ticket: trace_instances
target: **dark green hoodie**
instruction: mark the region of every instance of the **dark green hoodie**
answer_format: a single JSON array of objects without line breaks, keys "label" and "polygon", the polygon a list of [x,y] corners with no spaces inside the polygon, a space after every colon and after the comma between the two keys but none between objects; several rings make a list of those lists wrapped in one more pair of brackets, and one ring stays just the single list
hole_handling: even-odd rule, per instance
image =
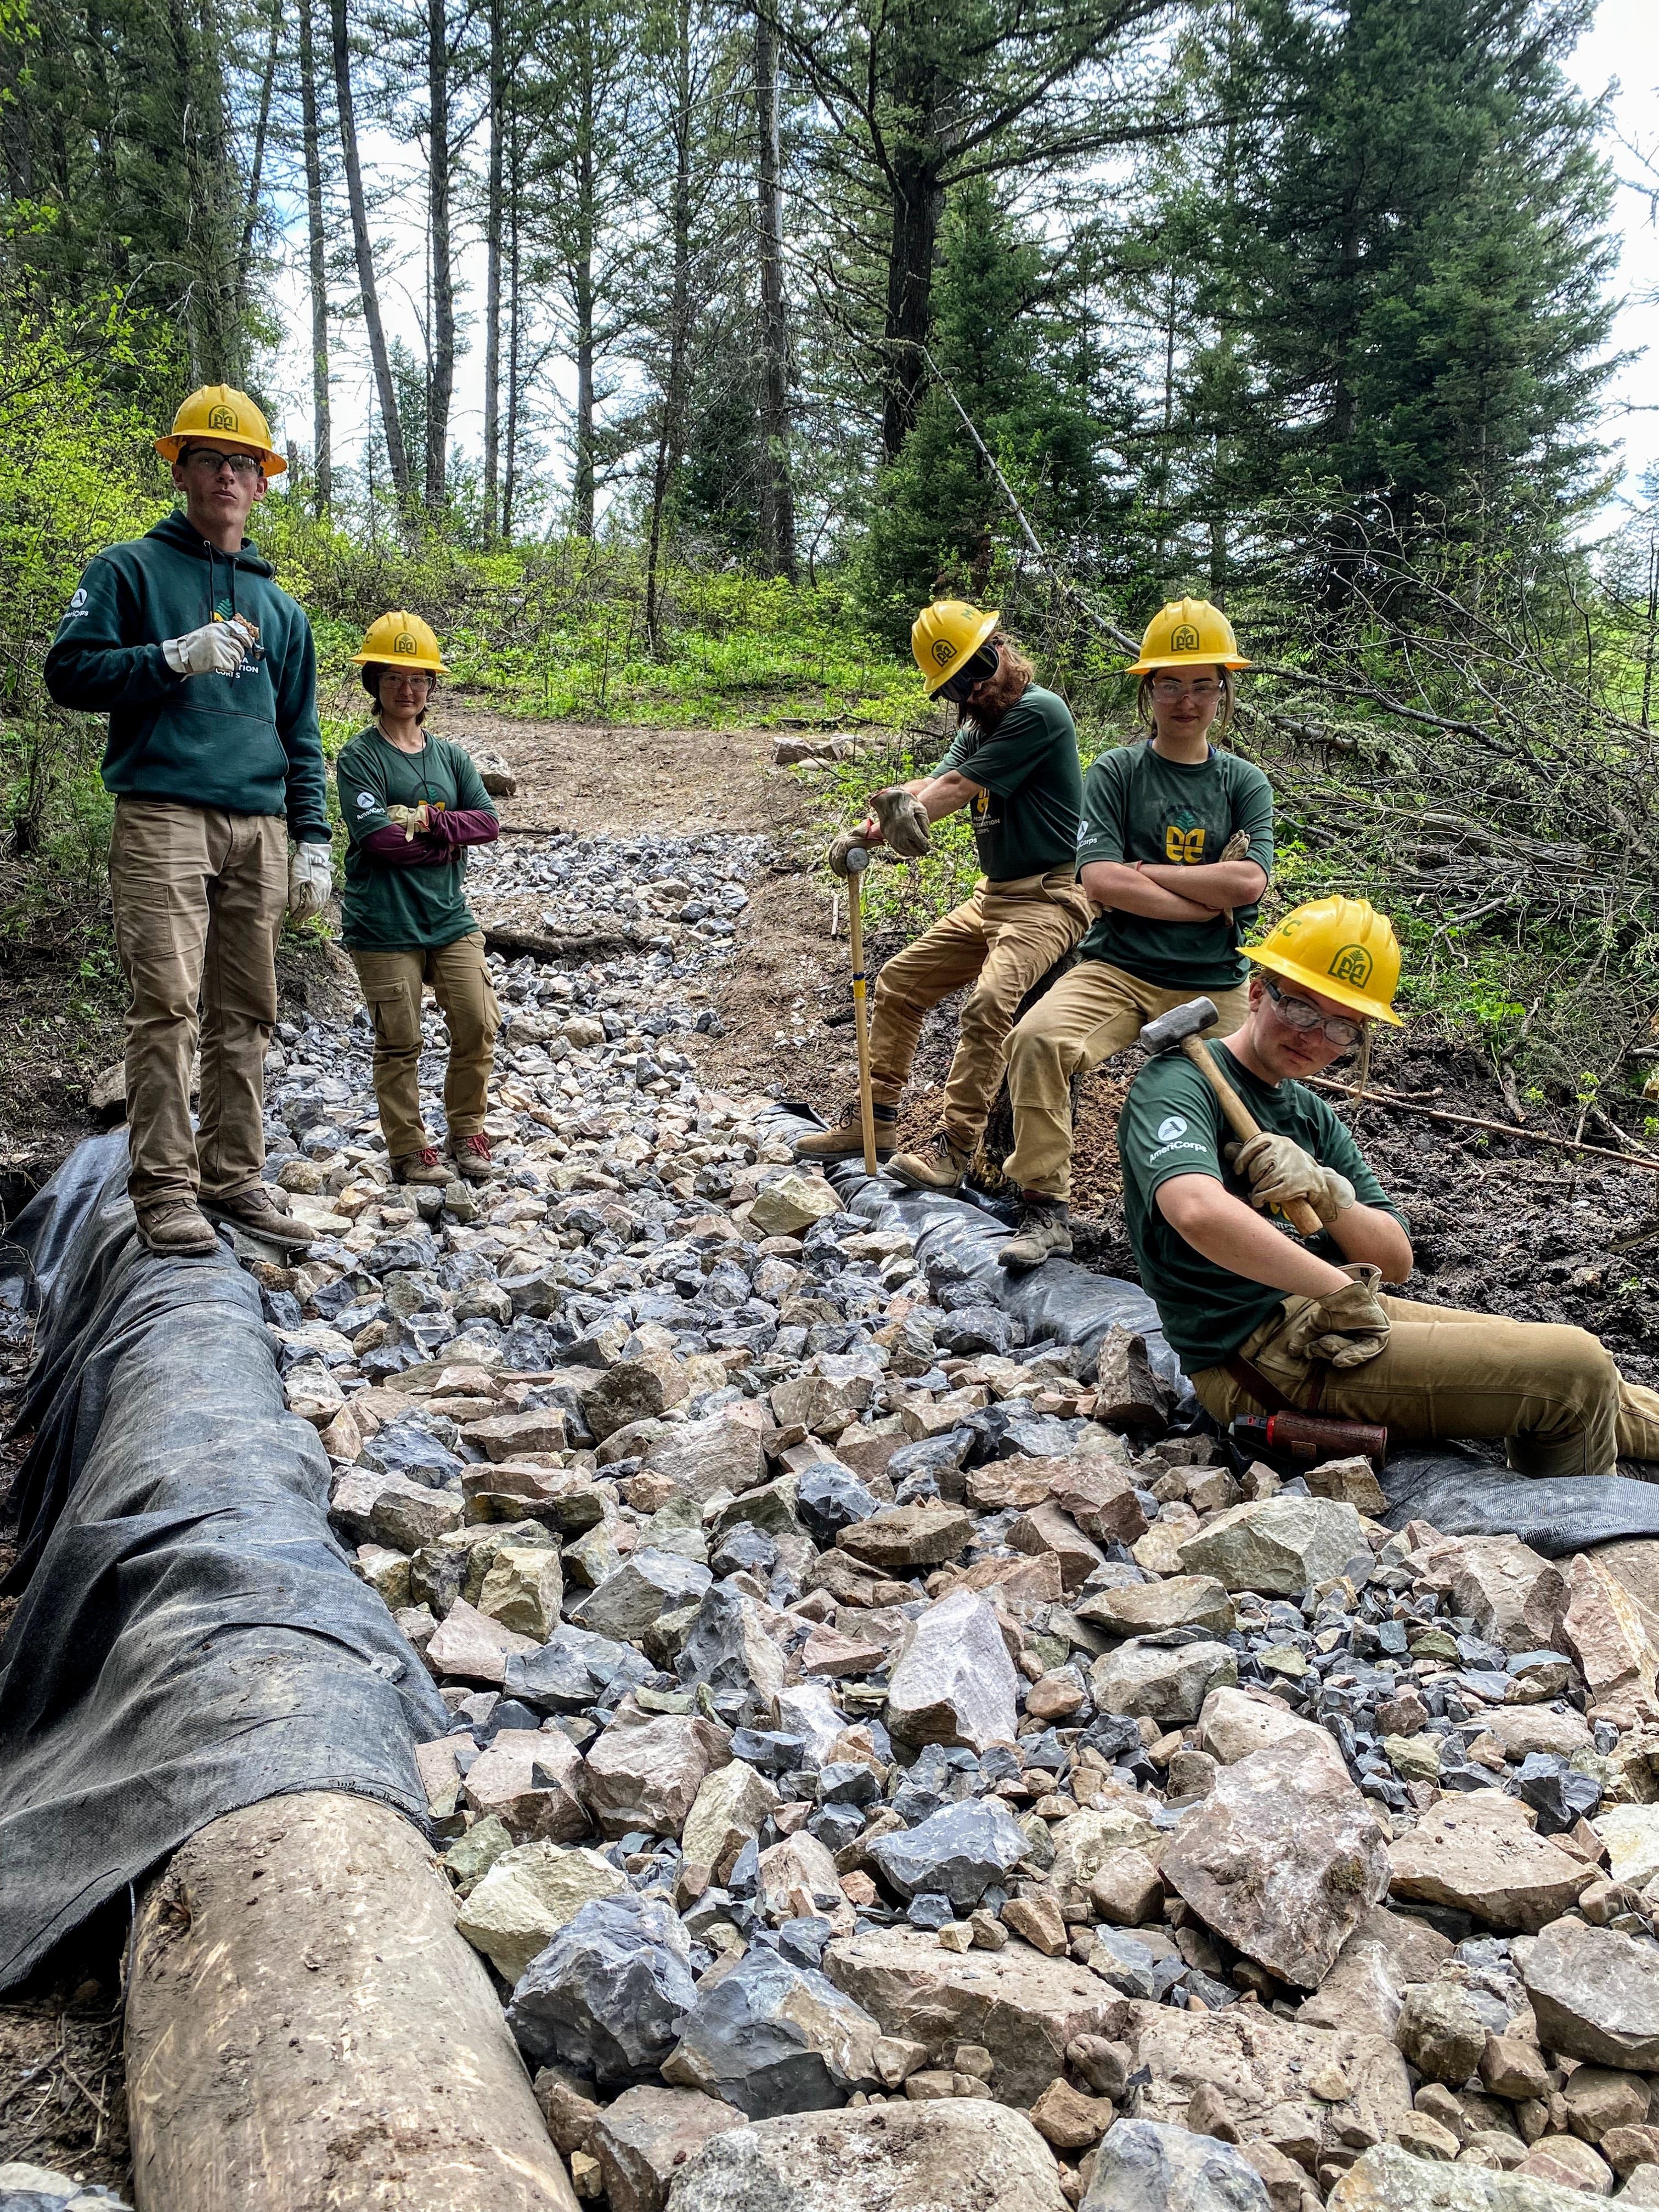
[{"label": "dark green hoodie", "polygon": [[[247,540],[234,556],[211,546],[177,510],[138,539],[115,545],[88,563],[44,663],[47,689],[59,706],[109,714],[109,733],[101,774],[109,791],[250,814],[285,815],[295,842],[327,842],[330,835],[316,699],[315,651],[308,621],[298,604],[273,582],[273,570]],[[240,612],[258,628],[258,644],[235,676],[179,677],[167,665],[161,643],[207,624]]]}]

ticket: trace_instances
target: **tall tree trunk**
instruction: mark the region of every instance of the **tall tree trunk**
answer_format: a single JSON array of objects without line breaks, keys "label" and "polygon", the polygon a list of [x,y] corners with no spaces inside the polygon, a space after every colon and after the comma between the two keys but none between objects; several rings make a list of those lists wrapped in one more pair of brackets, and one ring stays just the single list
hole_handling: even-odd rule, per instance
[{"label": "tall tree trunk", "polygon": [[411,508],[411,481],[378,296],[352,99],[347,0],[331,0],[331,34],[337,114],[359,283],[395,496],[406,522]]},{"label": "tall tree trunk", "polygon": [[502,0],[489,0],[489,144],[485,221],[485,245],[487,255],[483,457],[486,538],[493,541],[497,534],[499,480],[503,161],[502,140],[507,78],[502,39]]},{"label": "tall tree trunk", "polygon": [[200,22],[192,24],[183,0],[168,0],[167,19],[174,97],[179,101],[184,167],[189,214],[183,258],[189,272],[186,322],[194,382],[245,380],[241,324],[236,311],[235,252],[228,228],[242,195],[229,169],[224,127],[223,78],[215,28],[204,0]]},{"label": "tall tree trunk", "polygon": [[516,488],[522,339],[520,222],[522,199],[521,144],[518,109],[514,102],[509,111],[507,210],[508,228],[507,280],[508,283],[507,405],[501,517],[502,535],[510,542],[513,535],[514,497]]},{"label": "tall tree trunk", "polygon": [[442,507],[447,486],[447,434],[454,382],[455,344],[453,272],[451,254],[451,162],[449,100],[449,52],[446,0],[428,0],[428,196],[432,284],[432,350],[426,415],[425,495],[428,509],[435,514]]},{"label": "tall tree trunk", "polygon": [[896,180],[892,200],[885,327],[887,357],[882,428],[884,459],[896,461],[914,424],[930,373],[921,350],[929,337],[933,260],[944,197],[930,163],[903,151],[895,166]]},{"label": "tall tree trunk", "polygon": [[264,162],[268,135],[281,27],[281,0],[271,0],[269,35],[263,73],[244,223],[238,258],[237,300],[239,313],[246,314],[254,242],[258,217]]},{"label": "tall tree trunk", "polygon": [[581,124],[577,151],[577,198],[576,243],[572,287],[574,312],[577,383],[575,454],[573,475],[572,527],[578,536],[592,538],[595,520],[595,420],[594,364],[596,307],[593,276],[593,255],[597,227],[596,181],[593,139],[596,125],[590,27],[585,29],[586,67],[583,70]]},{"label": "tall tree trunk", "polygon": [[300,41],[303,152],[307,195],[311,307],[315,499],[318,513],[326,515],[332,502],[331,434],[325,239],[312,0],[300,0]]},{"label": "tall tree trunk", "polygon": [[690,320],[690,162],[693,125],[688,0],[679,0],[676,25],[674,140],[675,167],[671,210],[672,264],[668,356],[652,493],[647,555],[645,624],[648,647],[653,653],[660,651],[659,565],[665,515],[684,444],[684,385]]},{"label": "tall tree trunk", "polygon": [[772,26],[761,13],[756,18],[755,84],[758,145],[757,184],[762,362],[762,454],[759,494],[759,536],[763,558],[770,571],[794,583],[797,573],[790,449],[788,333],[783,283],[783,243],[776,39]]}]

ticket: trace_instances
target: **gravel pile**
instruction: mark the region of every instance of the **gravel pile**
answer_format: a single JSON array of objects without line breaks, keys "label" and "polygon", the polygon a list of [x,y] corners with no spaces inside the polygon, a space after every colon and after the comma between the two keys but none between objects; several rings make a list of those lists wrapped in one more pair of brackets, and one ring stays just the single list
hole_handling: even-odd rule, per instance
[{"label": "gravel pile", "polygon": [[502,1174],[486,1188],[391,1188],[369,1083],[368,1022],[284,1027],[268,1084],[270,1170],[319,1236],[299,1267],[254,1259],[292,1409],[317,1427],[332,1462],[335,1529],[439,1682],[454,1726],[419,1757],[463,1931],[487,1959],[578,2191],[623,2212],[935,2203],[1034,2208],[1559,2208],[1608,2194],[1659,2205],[1659,1729],[1655,1652],[1622,1586],[1592,1557],[1549,1563],[1512,1538],[1451,1541],[1421,1522],[1390,1533],[1368,1463],[1338,1461],[1292,1480],[1168,1429],[1168,1401],[1121,1331],[1086,1376],[1001,1313],[931,1289],[902,1231],[874,1231],[792,1160],[763,1101],[705,1093],[680,1040],[715,1023],[708,990],[761,854],[755,841],[564,838],[489,856],[488,895],[538,899],[550,931],[623,927],[633,950],[585,968],[493,963],[505,1015],[489,1130]]}]

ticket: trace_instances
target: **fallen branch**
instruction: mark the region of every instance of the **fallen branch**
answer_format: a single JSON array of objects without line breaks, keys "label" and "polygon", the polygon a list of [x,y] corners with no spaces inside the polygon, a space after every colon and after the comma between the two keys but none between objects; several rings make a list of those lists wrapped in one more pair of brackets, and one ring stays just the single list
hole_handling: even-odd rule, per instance
[{"label": "fallen branch", "polygon": [[1626,1153],[1488,1119],[1457,1115],[1419,1103],[1411,1099],[1370,1085],[1361,1100],[1354,1089],[1326,1078],[1309,1078],[1311,1085],[1339,1097],[1420,1115],[1439,1123],[1489,1132],[1530,1143],[1641,1169],[1659,1175],[1659,1161],[1640,1153]]},{"label": "fallen branch", "polygon": [[486,921],[483,927],[487,949],[511,958],[525,955],[549,963],[586,962],[618,957],[638,949],[635,939],[618,931],[557,934],[496,927]]}]

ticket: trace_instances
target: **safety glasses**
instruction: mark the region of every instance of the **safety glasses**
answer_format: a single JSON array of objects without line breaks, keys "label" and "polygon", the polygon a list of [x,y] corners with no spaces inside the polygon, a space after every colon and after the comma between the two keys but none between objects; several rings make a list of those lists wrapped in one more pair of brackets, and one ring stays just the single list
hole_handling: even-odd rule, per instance
[{"label": "safety glasses", "polygon": [[994,647],[987,647],[980,649],[964,666],[939,687],[937,696],[957,704],[964,703],[973,690],[995,673],[1000,663],[1000,656]]},{"label": "safety glasses", "polygon": [[264,474],[264,462],[258,456],[243,453],[226,454],[204,447],[191,447],[182,458],[184,465],[215,475],[223,467],[228,466],[234,477],[244,479]]},{"label": "safety glasses", "polygon": [[1355,1046],[1365,1032],[1364,1023],[1342,1018],[1325,1018],[1310,1000],[1282,992],[1265,971],[1262,979],[1279,1019],[1290,1028],[1303,1034],[1320,1030],[1327,1040],[1340,1049]]}]

